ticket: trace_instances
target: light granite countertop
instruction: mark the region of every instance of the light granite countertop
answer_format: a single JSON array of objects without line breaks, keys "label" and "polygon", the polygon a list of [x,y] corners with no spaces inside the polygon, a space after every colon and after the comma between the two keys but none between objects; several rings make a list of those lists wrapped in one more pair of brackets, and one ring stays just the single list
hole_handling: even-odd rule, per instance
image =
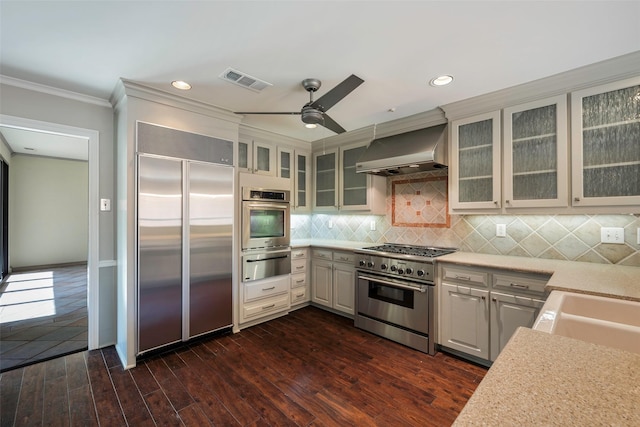
[{"label": "light granite countertop", "polygon": [[545,288],[550,291],[558,290],[640,301],[640,267],[623,266],[570,261],[553,260],[510,256],[481,254],[464,252],[457,252],[437,258],[437,262],[455,263],[461,265],[505,269],[516,271],[552,275]]},{"label": "light granite countertop", "polygon": [[352,241],[348,241],[325,239],[302,239],[291,241],[291,248],[311,247],[310,246],[339,250],[341,249],[352,250],[358,249],[369,246],[375,246],[377,243],[372,243]]},{"label": "light granite countertop", "polygon": [[532,426],[605,425],[640,426],[640,355],[608,347],[520,327],[498,357],[456,420],[453,426],[485,426],[508,425]]}]

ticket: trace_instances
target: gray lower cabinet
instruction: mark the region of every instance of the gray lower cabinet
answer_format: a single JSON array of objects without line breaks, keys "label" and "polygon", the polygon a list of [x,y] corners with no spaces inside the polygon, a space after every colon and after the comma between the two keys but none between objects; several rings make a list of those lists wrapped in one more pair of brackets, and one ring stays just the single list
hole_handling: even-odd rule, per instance
[{"label": "gray lower cabinet", "polygon": [[531,327],[537,317],[546,297],[544,287],[549,277],[533,274],[512,273],[500,270],[464,267],[456,265],[445,265],[440,267],[441,282],[439,287],[440,303],[440,332],[439,343],[442,347],[487,361],[494,361],[502,350],[518,327]]},{"label": "gray lower cabinet", "polygon": [[353,316],[355,312],[355,269],[354,264],[355,260],[353,252],[337,251],[313,248],[312,251],[311,274],[312,278],[312,289],[311,302],[324,306],[333,310]]}]

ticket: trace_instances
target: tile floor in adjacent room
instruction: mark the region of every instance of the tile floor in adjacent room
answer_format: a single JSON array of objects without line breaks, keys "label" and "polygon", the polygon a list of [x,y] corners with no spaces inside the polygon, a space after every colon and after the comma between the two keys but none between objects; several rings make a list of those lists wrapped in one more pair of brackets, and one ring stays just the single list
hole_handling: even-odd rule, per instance
[{"label": "tile floor in adjacent room", "polygon": [[12,273],[0,289],[0,372],[73,352],[87,349],[88,324],[87,319],[87,265],[76,265]]}]

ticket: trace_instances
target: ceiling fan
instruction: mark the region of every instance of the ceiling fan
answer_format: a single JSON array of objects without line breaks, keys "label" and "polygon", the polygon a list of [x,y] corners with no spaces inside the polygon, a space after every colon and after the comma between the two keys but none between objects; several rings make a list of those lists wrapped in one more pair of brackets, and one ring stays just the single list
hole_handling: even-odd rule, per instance
[{"label": "ceiling fan", "polygon": [[314,78],[309,78],[302,81],[302,85],[306,91],[310,94],[310,101],[304,105],[300,111],[294,112],[236,112],[236,114],[287,115],[301,115],[302,120],[305,124],[320,125],[337,133],[343,133],[347,131],[325,113],[329,109],[359,86],[365,81],[353,74],[315,101],[313,99],[313,93],[317,91],[321,85],[321,80]]}]

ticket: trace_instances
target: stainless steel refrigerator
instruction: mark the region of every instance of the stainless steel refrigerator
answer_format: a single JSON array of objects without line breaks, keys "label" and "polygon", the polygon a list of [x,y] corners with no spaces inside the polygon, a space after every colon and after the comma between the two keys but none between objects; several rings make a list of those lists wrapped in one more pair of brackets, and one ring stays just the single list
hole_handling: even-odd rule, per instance
[{"label": "stainless steel refrigerator", "polygon": [[215,164],[140,154],[138,158],[138,350],[138,354],[223,328],[232,326],[232,246],[233,224],[233,167]]}]

